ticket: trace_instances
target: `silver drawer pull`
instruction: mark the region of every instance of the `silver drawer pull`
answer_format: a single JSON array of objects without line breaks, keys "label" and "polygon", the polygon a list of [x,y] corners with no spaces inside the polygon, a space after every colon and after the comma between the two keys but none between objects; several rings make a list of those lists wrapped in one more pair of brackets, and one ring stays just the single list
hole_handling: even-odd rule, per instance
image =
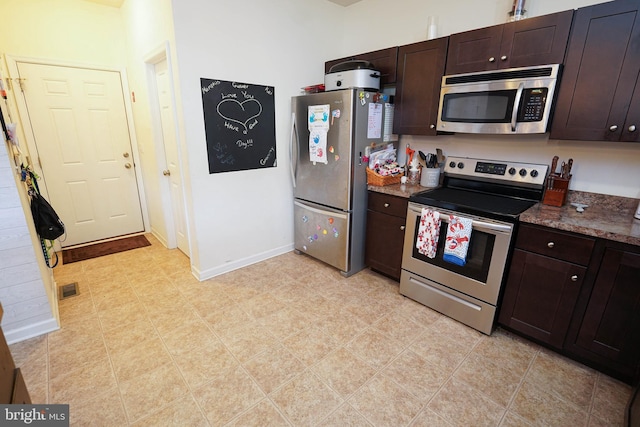
[{"label": "silver drawer pull", "polygon": [[404,226],[406,225],[402,225],[401,227],[400,225],[400,230],[403,231],[404,231],[406,227]]},{"label": "silver drawer pull", "polygon": [[495,62],[495,58],[494,57],[490,57],[489,60],[489,62]]},{"label": "silver drawer pull", "polygon": [[554,242],[548,242],[547,245],[549,248],[553,248],[555,246]]},{"label": "silver drawer pull", "polygon": [[570,277],[571,281],[576,282],[578,280],[578,276],[576,275],[574,275]]},{"label": "silver drawer pull", "polygon": [[384,203],[384,207],[387,208],[391,205],[388,203]]},{"label": "silver drawer pull", "polygon": [[629,132],[634,132],[636,130],[636,126],[634,125],[630,125],[628,129]]},{"label": "silver drawer pull", "polygon": [[618,128],[618,126],[617,125],[613,125],[609,127],[609,129],[611,132],[615,132]]},{"label": "silver drawer pull", "polygon": [[506,55],[503,55],[503,57],[502,55],[500,59],[503,61],[506,61],[507,57]]}]

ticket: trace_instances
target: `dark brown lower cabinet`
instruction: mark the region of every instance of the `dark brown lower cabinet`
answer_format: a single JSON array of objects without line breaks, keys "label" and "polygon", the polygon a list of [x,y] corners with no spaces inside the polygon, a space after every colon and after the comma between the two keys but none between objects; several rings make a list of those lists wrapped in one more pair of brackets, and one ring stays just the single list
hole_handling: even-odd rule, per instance
[{"label": "dark brown lower cabinet", "polygon": [[569,332],[565,346],[567,350],[579,356],[596,362],[606,370],[611,370],[612,375],[617,376],[630,383],[638,381],[637,372],[640,360],[640,248],[606,244],[602,256],[599,260],[597,274],[592,286],[586,286],[581,299],[582,303],[578,305],[572,326]]},{"label": "dark brown lower cabinet", "polygon": [[499,319],[501,323],[529,336],[558,349],[562,347],[585,274],[586,268],[571,263],[516,249],[513,256],[509,275]]},{"label": "dark brown lower cabinet", "polygon": [[[519,232],[506,283],[498,319],[501,325],[546,346],[630,384],[638,383],[640,368],[640,247],[558,231],[536,226],[524,225]],[[549,254],[551,249],[574,244],[584,247],[585,239],[595,240],[591,256],[581,256],[582,265],[567,261],[568,256],[559,252],[558,258]],[[532,244],[534,231],[537,243]]]},{"label": "dark brown lower cabinet", "polygon": [[408,199],[370,191],[368,202],[365,254],[366,264],[372,269],[398,281],[400,280],[405,223]]}]

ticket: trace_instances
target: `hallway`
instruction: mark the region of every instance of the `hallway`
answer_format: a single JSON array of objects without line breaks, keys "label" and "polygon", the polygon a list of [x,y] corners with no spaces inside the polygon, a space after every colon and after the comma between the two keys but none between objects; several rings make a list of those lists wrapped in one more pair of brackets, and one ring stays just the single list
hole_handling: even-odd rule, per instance
[{"label": "hallway", "polygon": [[632,388],[499,329],[490,338],[399,295],[398,284],[366,269],[346,280],[336,270],[307,257],[290,253],[199,283],[190,273],[188,260],[179,250],[167,250],[152,235],[147,236],[152,246],[57,267],[54,272],[58,286],[78,281],[80,294],[60,301],[61,330],[10,346],[17,365],[22,368],[33,403],[70,403],[71,425],[134,426],[252,426],[346,426],[531,426],[535,425],[582,426],[623,425],[623,410]]}]

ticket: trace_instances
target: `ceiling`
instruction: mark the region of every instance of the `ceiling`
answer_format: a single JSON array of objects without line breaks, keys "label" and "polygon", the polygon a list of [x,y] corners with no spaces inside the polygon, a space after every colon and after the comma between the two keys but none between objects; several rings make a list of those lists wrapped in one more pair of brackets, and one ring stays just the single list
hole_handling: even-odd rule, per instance
[{"label": "ceiling", "polygon": [[118,8],[120,8],[124,2],[124,0],[84,0],[90,2],[99,4],[113,7]]},{"label": "ceiling", "polygon": [[[112,7],[119,8],[123,5],[124,0],[84,0],[91,2]],[[346,7],[362,0],[328,0],[334,3]]]},{"label": "ceiling", "polygon": [[361,0],[328,0],[336,4],[344,6],[348,6],[358,2]]}]

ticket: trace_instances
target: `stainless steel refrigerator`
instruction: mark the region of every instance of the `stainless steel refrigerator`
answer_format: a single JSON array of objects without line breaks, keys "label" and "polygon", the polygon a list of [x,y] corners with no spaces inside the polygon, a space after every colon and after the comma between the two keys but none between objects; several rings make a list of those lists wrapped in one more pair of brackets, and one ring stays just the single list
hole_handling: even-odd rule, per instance
[{"label": "stainless steel refrigerator", "polygon": [[348,277],[364,268],[367,199],[366,156],[370,149],[383,144],[385,117],[385,105],[381,94],[360,89],[347,89],[292,97],[291,164],[294,186],[294,214],[295,250],[318,259],[339,269],[343,276]]}]

